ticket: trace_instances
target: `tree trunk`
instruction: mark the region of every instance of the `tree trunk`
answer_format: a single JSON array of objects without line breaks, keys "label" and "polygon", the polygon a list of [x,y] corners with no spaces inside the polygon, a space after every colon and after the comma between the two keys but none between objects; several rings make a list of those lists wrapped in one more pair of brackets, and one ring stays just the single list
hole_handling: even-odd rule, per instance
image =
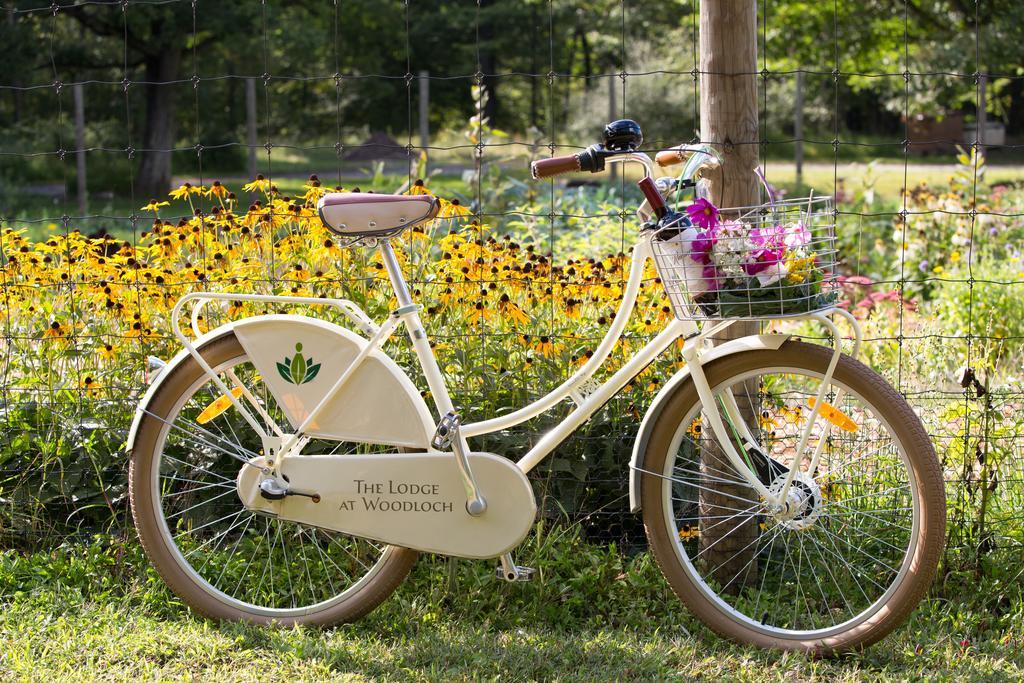
[{"label": "tree trunk", "polygon": [[531,4],[531,58],[530,71],[533,75],[530,79],[530,125],[535,128],[540,128],[539,117],[539,94],[538,83],[539,79],[538,70],[537,47],[539,38],[537,9],[535,4]]},{"label": "tree trunk", "polygon": [[[715,145],[724,161],[711,177],[713,202],[720,207],[742,207],[757,204],[759,199],[758,182],[754,173],[758,160],[757,57],[757,4],[746,0],[719,0],[700,4],[701,140]],[[727,518],[738,504],[733,496],[756,501],[758,495],[745,485],[723,485],[715,480],[735,470],[718,445],[712,443],[701,451],[702,468],[707,474],[700,497],[702,520],[707,516],[708,522],[700,530],[700,545],[707,569],[714,579],[737,590],[758,573],[758,567],[753,552],[759,528],[754,517],[740,524],[715,524],[714,520]],[[722,338],[732,338],[757,333],[757,323],[737,323],[728,328]],[[757,410],[740,402],[740,409],[746,414]],[[757,415],[743,414],[744,420],[753,425]],[[752,387],[747,395],[757,396],[758,387]],[[746,575],[733,581],[741,571]],[[726,478],[742,479],[738,474]]]},{"label": "tree trunk", "polygon": [[138,170],[135,180],[135,193],[140,200],[164,197],[172,186],[172,150],[175,142],[177,90],[182,85],[169,83],[178,78],[181,59],[181,48],[172,45],[145,60],[145,123]]}]

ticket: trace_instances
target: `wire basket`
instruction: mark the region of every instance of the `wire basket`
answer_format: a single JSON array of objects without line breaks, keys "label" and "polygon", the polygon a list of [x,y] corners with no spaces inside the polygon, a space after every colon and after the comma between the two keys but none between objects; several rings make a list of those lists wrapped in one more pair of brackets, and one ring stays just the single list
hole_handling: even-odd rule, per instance
[{"label": "wire basket", "polygon": [[765,319],[803,316],[833,307],[838,297],[836,282],[835,214],[831,196],[812,197],[777,201],[765,205],[720,210],[717,223],[704,228],[692,224],[685,214],[651,234],[651,243],[656,267],[677,318],[688,320]]}]

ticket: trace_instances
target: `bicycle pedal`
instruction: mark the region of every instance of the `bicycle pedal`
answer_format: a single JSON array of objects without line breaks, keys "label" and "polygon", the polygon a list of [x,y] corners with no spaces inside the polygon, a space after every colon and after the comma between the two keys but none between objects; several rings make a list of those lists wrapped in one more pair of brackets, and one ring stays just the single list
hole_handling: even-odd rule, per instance
[{"label": "bicycle pedal", "polygon": [[507,570],[504,566],[500,565],[496,568],[496,576],[499,578],[509,582],[525,582],[532,581],[536,570],[530,567],[514,566],[511,570]]},{"label": "bicycle pedal", "polygon": [[453,411],[449,411],[442,418],[437,426],[436,431],[431,441],[431,446],[436,449],[444,451],[448,449],[457,435],[461,422],[461,417]]}]

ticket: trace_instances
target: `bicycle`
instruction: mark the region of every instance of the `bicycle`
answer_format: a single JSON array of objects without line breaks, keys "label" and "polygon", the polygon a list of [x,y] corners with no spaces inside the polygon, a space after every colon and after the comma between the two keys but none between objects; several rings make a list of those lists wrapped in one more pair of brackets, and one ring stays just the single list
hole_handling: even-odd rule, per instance
[{"label": "bicycle", "polygon": [[[643,135],[635,123],[621,120],[606,127],[604,142],[578,154],[533,162],[535,179],[568,172],[597,172],[612,164],[639,163],[644,200],[637,211],[642,225],[617,313],[591,358],[559,386],[531,404],[500,416],[465,424],[455,409],[391,242],[436,215],[439,203],[431,196],[329,193],[318,204],[321,218],[336,234],[377,248],[399,305],[379,324],[349,300],[194,292],[181,297],[172,313],[172,328],[184,347],[162,370],[139,404],[129,437],[131,508],[146,555],[168,586],[194,610],[211,618],[265,623],[323,625],[358,619],[382,602],[406,578],[420,551],[476,559],[500,558],[497,575],[509,581],[530,580],[534,570],[516,565],[511,554],[535,522],[536,502],[526,474],[649,364],[678,342],[686,365],[661,387],[641,422],[629,464],[631,510],[642,513],[651,552],[676,595],[710,628],[727,638],[764,647],[820,652],[860,648],[876,641],[905,621],[932,582],[944,540],[945,504],[941,469],[920,419],[894,388],[855,358],[862,339],[858,321],[835,302],[834,209],[826,196],[721,211],[698,198],[684,212],[672,211],[665,199],[703,192],[700,177],[719,162],[712,147],[684,145],[657,153],[658,165],[685,163],[680,176],[652,180],[655,162],[639,149]],[[591,380],[619,341],[635,304],[647,260],[652,258],[676,315],[600,386]],[[518,461],[470,449],[468,440],[530,420],[568,399],[576,407]],[[237,300],[335,307],[352,329],[307,316],[276,314],[242,318],[202,334],[198,323],[204,305]],[[755,334],[712,346],[709,339],[738,321],[812,320],[830,332],[833,348],[796,340],[788,333]],[[432,412],[411,379],[381,348],[404,325],[433,402]],[[852,349],[842,353],[841,319],[852,330]],[[183,332],[180,318],[190,304],[193,339]],[[748,245],[740,256],[727,248],[736,239]]]}]

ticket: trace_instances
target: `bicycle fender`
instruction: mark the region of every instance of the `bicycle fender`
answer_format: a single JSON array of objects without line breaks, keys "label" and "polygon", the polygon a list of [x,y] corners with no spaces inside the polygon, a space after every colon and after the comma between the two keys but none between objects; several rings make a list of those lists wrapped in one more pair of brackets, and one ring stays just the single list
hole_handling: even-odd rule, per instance
[{"label": "bicycle fender", "polygon": [[[325,396],[368,343],[366,339],[343,327],[308,316],[275,314],[248,318],[226,324],[207,333],[192,343],[195,348],[226,334],[234,333],[293,428],[297,427]],[[399,366],[379,348],[369,352],[360,365],[305,431],[308,436],[338,440],[381,444],[427,450],[435,425],[431,413],[413,382]],[[184,348],[166,366],[139,402],[125,449],[131,451],[146,407],[165,380],[191,354]]]},{"label": "bicycle fender", "polygon": [[[659,391],[651,403],[641,422],[633,448],[629,471],[629,486],[630,510],[634,513],[641,511],[640,492],[640,477],[637,471],[644,469],[644,460],[648,443],[658,418],[671,397],[691,381],[689,367],[684,367],[672,376]],[[701,357],[702,364],[707,364],[719,358],[748,351],[769,350],[778,350],[791,336],[784,334],[765,334],[748,336],[726,342],[707,351]]]},{"label": "bicycle fender", "polygon": [[[138,403],[124,448],[129,455],[132,451],[140,424],[153,397],[173,371],[190,356],[187,349],[182,348],[179,352],[174,355],[160,370],[158,375],[151,381],[147,389]],[[206,333],[193,342],[194,346],[199,347],[230,331],[233,324],[227,324]]]}]

